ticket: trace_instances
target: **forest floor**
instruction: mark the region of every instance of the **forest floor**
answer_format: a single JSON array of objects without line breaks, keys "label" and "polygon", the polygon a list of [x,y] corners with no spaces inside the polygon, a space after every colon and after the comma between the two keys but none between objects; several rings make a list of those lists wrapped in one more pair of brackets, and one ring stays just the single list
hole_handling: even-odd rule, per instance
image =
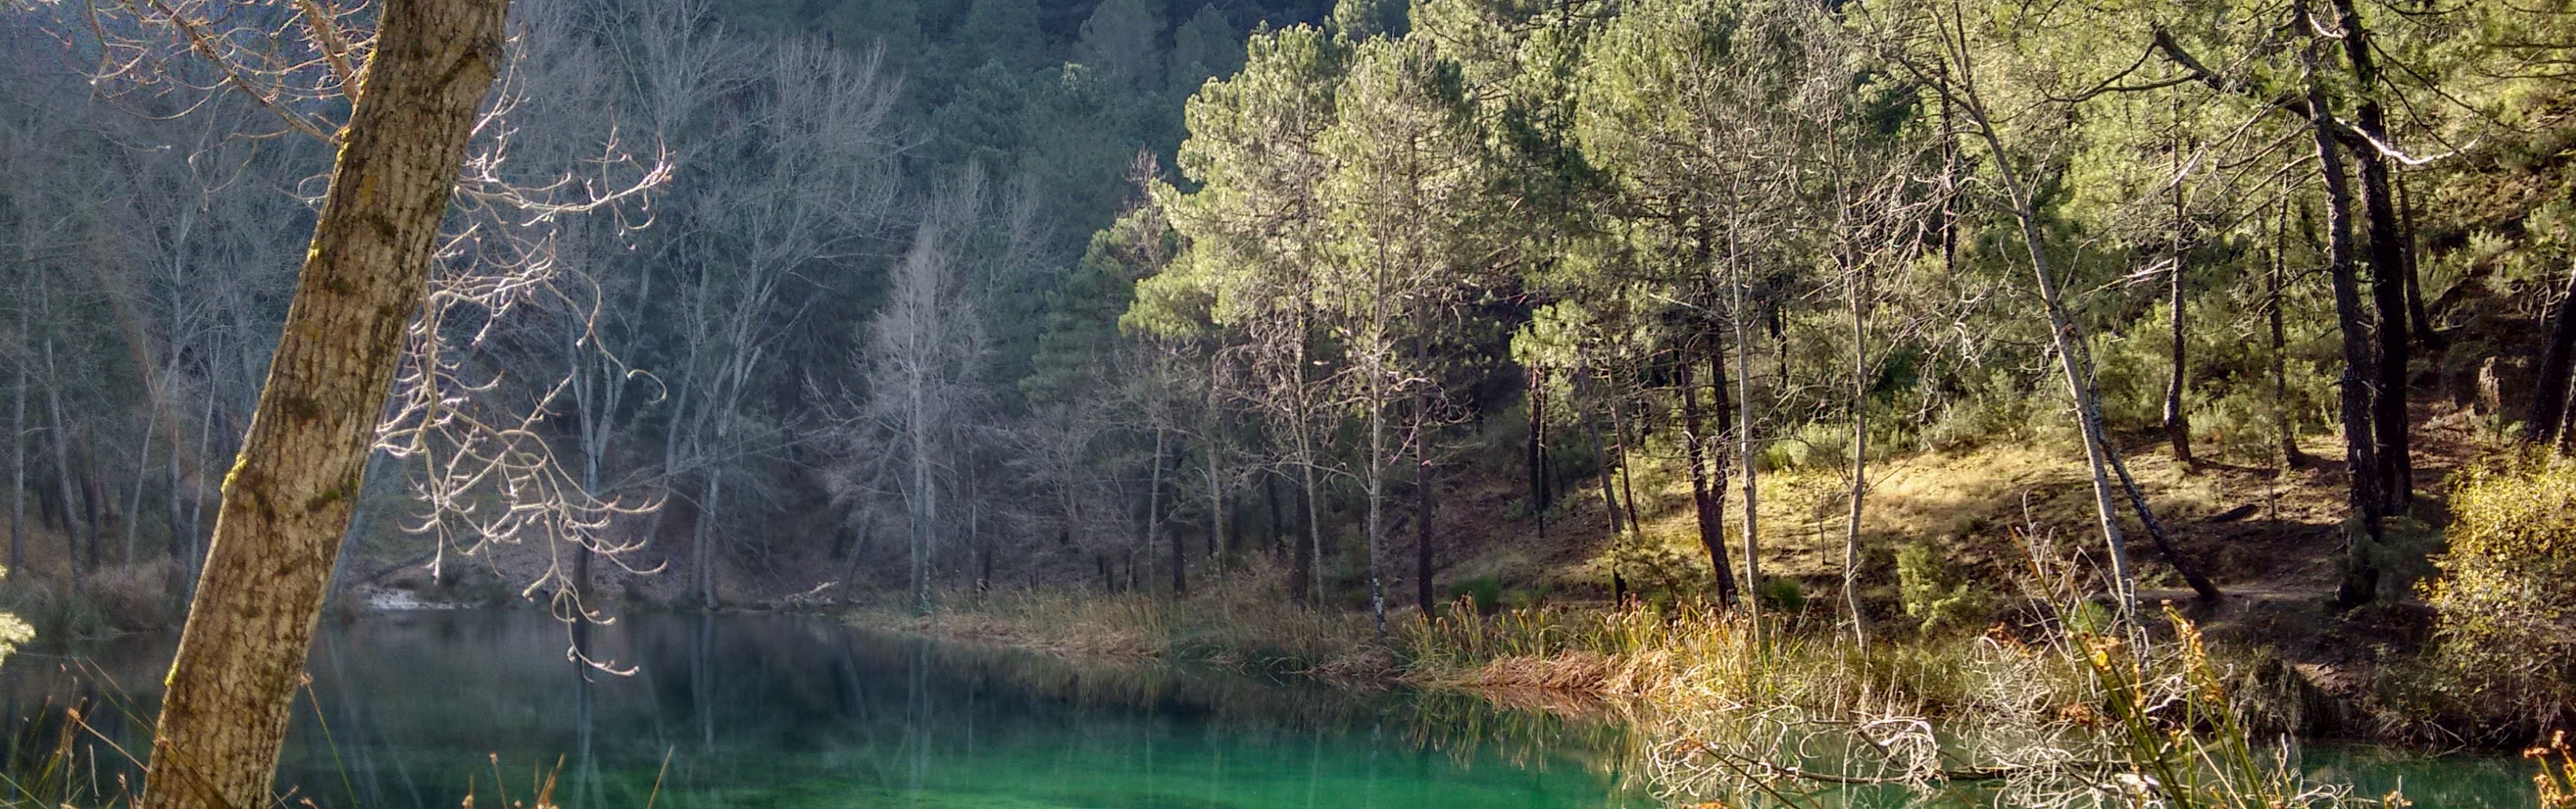
[{"label": "forest floor", "polygon": [[[2199,603],[2121,504],[2144,607],[2171,601],[2219,644],[2283,659],[2309,684],[2357,709],[2340,733],[2378,734],[2412,722],[2386,706],[2381,689],[2389,672],[2417,655],[2431,637],[2432,615],[2418,595],[2417,583],[2437,573],[2428,556],[2439,551],[2450,474],[2498,446],[2477,413],[2447,403],[2417,404],[2414,435],[2417,505],[2408,517],[2391,521],[2379,558],[2384,570],[2377,603],[2341,613],[2331,606],[2343,563],[2348,484],[2340,441],[2318,436],[2302,442],[2303,465],[2181,464],[2160,440],[2140,440],[2126,447],[2128,463],[2185,561],[2209,576],[2226,595],[2217,605]],[[1921,622],[1904,614],[1894,555],[1900,546],[1921,542],[1953,567],[1955,578],[1994,597],[1984,623],[2010,622],[2010,605],[2034,577],[2029,543],[2038,540],[2098,561],[2100,534],[2082,456],[2075,448],[2016,443],[1953,453],[1928,453],[1872,462],[1862,527],[1860,594],[1873,631],[1909,638]],[[1443,584],[1489,576],[1504,587],[1507,605],[1537,601],[1609,603],[1609,570],[1620,567],[1631,590],[1651,598],[1659,577],[1639,559],[1707,563],[1685,479],[1667,475],[1654,487],[1643,473],[1636,481],[1644,542],[1660,552],[1642,555],[1613,538],[1598,483],[1565,494],[1543,537],[1534,520],[1462,519]],[[1763,577],[1796,581],[1805,601],[1839,605],[1850,477],[1847,468],[1783,470],[1763,477],[1760,540]],[[1499,477],[1460,483],[1449,495],[1460,509],[1496,516],[1527,484]],[[1728,505],[1725,536],[1740,555],[1740,491]],[[1697,587],[1703,573],[1660,578]]]}]

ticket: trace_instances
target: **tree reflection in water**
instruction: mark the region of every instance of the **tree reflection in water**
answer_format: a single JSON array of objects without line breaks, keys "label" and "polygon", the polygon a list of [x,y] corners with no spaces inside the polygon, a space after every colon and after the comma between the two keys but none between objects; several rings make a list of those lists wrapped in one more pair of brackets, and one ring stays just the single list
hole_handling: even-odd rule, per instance
[{"label": "tree reflection in water", "polygon": [[[533,802],[548,776],[563,809],[852,806],[1151,807],[1607,807],[1652,805],[1621,782],[1624,734],[1613,716],[1578,718],[1496,709],[1474,697],[1344,693],[1293,680],[1263,680],[1185,667],[1096,664],[868,634],[817,620],[765,616],[631,615],[611,625],[576,628],[571,640],[585,656],[637,669],[618,677],[567,660],[564,628],[535,611],[386,613],[328,627],[310,662],[312,689],[299,706],[279,784],[319,809],[452,809],[471,787],[484,807]],[[99,739],[142,750],[169,640],[134,638],[72,650],[36,650],[0,668],[0,690],[15,707],[13,761],[42,761],[58,744],[63,707],[84,699],[119,708],[93,711]],[[103,784],[137,772],[108,750],[95,753]],[[83,677],[66,651],[95,661],[99,675]]]}]

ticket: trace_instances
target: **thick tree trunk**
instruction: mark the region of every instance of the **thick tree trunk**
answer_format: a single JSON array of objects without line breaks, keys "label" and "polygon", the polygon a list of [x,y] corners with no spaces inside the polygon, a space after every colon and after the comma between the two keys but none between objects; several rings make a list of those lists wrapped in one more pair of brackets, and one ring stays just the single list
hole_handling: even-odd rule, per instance
[{"label": "thick tree trunk", "polygon": [[[2413,482],[2407,406],[2409,381],[2408,366],[2412,351],[2405,290],[2408,273],[2409,235],[2400,227],[2392,181],[2391,160],[2374,147],[2355,150],[2369,235],[2368,263],[2378,339],[2371,405],[2377,481],[2384,514],[2402,515],[2411,509]],[[2332,0],[2356,91],[2360,94],[2355,126],[2364,136],[2380,144],[2389,143],[2383,105],[2379,102],[2378,71],[2370,37],[2352,0]]]},{"label": "thick tree trunk", "polygon": [[[2328,262],[2338,321],[2341,327],[2344,368],[2340,378],[2341,394],[2340,418],[2346,449],[2350,504],[2358,530],[2347,532],[2346,569],[2336,597],[2336,606],[2347,610],[2375,599],[2378,573],[2369,553],[2379,539],[2385,498],[2378,488],[2381,479],[2373,434],[2369,372],[2374,369],[2372,336],[2367,314],[2360,299],[2351,232],[2351,196],[2340,149],[2331,130],[2325,97],[2319,82],[2314,45],[2301,49],[2301,63],[2307,73],[2307,100],[2312,110],[2311,129],[2327,198]],[[2303,1],[2295,8],[2303,18],[2308,11]]]},{"label": "thick tree trunk", "polygon": [[337,543],[348,524],[380,412],[400,357],[406,323],[418,309],[438,229],[476,114],[503,59],[505,0],[385,0],[377,45],[350,123],[252,426],[226,485],[210,554],[168,680],[139,809],[234,809],[267,805],[297,683],[315,630]]},{"label": "thick tree trunk", "polygon": [[1675,364],[1684,417],[1686,458],[1693,492],[1693,500],[1699,535],[1711,563],[1717,597],[1720,604],[1729,607],[1736,605],[1737,593],[1717,504],[1724,492],[1710,488],[1704,447],[1707,437],[1702,428],[1702,418],[1689,358],[1683,358]]},{"label": "thick tree trunk", "polygon": [[2564,420],[2569,410],[2571,376],[2576,376],[2576,271],[2571,271],[2568,287],[2563,293],[2553,316],[2526,418],[2526,438],[2532,444],[2545,447],[2556,444]]}]

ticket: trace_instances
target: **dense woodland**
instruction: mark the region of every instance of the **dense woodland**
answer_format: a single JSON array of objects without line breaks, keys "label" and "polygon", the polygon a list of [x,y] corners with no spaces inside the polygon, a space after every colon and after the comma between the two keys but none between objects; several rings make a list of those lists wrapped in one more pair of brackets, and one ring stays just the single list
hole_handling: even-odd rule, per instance
[{"label": "dense woodland", "polygon": [[[2409,596],[2386,536],[2428,524],[2411,436],[2430,417],[2466,413],[2493,440],[2550,443],[2569,433],[2570,114],[2576,12],[2552,0],[2004,3],[1975,0],[1573,0],[660,2],[528,0],[511,9],[510,63],[475,141],[341,568],[364,581],[424,563],[492,571],[515,592],[565,605],[606,580],[630,596],[716,608],[834,584],[836,599],[896,593],[926,611],[944,588],[1054,586],[1181,593],[1218,570],[1273,569],[1276,599],[1385,610],[1449,599],[1447,565],[1476,544],[1458,482],[1511,481],[1510,524],[1611,544],[1663,510],[1662,481],[1687,490],[1696,556],[1658,585],[1734,605],[1761,582],[1763,476],[1791,469],[1838,473],[1842,583],[1824,614],[1887,615],[1860,583],[1889,580],[1889,542],[1861,534],[1874,462],[2009,443],[2081,457],[2091,487],[2078,535],[2117,605],[2143,576],[2223,589],[2180,551],[2126,459],[2158,452],[2189,466],[2350,469],[2338,606]],[[56,602],[95,592],[122,623],[193,580],[224,476],[255,405],[329,168],[346,67],[285,33],[268,84],[158,54],[71,3],[15,3],[0,28],[0,370],[6,377],[11,570]],[[248,4],[239,31],[288,31],[300,5]]]}]

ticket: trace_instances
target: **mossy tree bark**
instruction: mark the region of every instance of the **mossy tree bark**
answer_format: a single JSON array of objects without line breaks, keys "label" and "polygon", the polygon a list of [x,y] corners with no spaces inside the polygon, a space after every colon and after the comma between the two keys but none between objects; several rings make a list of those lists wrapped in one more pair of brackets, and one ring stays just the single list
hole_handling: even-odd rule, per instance
[{"label": "mossy tree bark", "polygon": [[441,220],[479,109],[502,62],[506,0],[385,0],[375,52],[352,115],[287,320],[244,445],[224,486],[214,537],[168,682],[140,809],[237,809],[267,805],[292,701],[320,612],[337,546],[351,515],[382,408],[401,354],[406,325],[420,306]]}]

